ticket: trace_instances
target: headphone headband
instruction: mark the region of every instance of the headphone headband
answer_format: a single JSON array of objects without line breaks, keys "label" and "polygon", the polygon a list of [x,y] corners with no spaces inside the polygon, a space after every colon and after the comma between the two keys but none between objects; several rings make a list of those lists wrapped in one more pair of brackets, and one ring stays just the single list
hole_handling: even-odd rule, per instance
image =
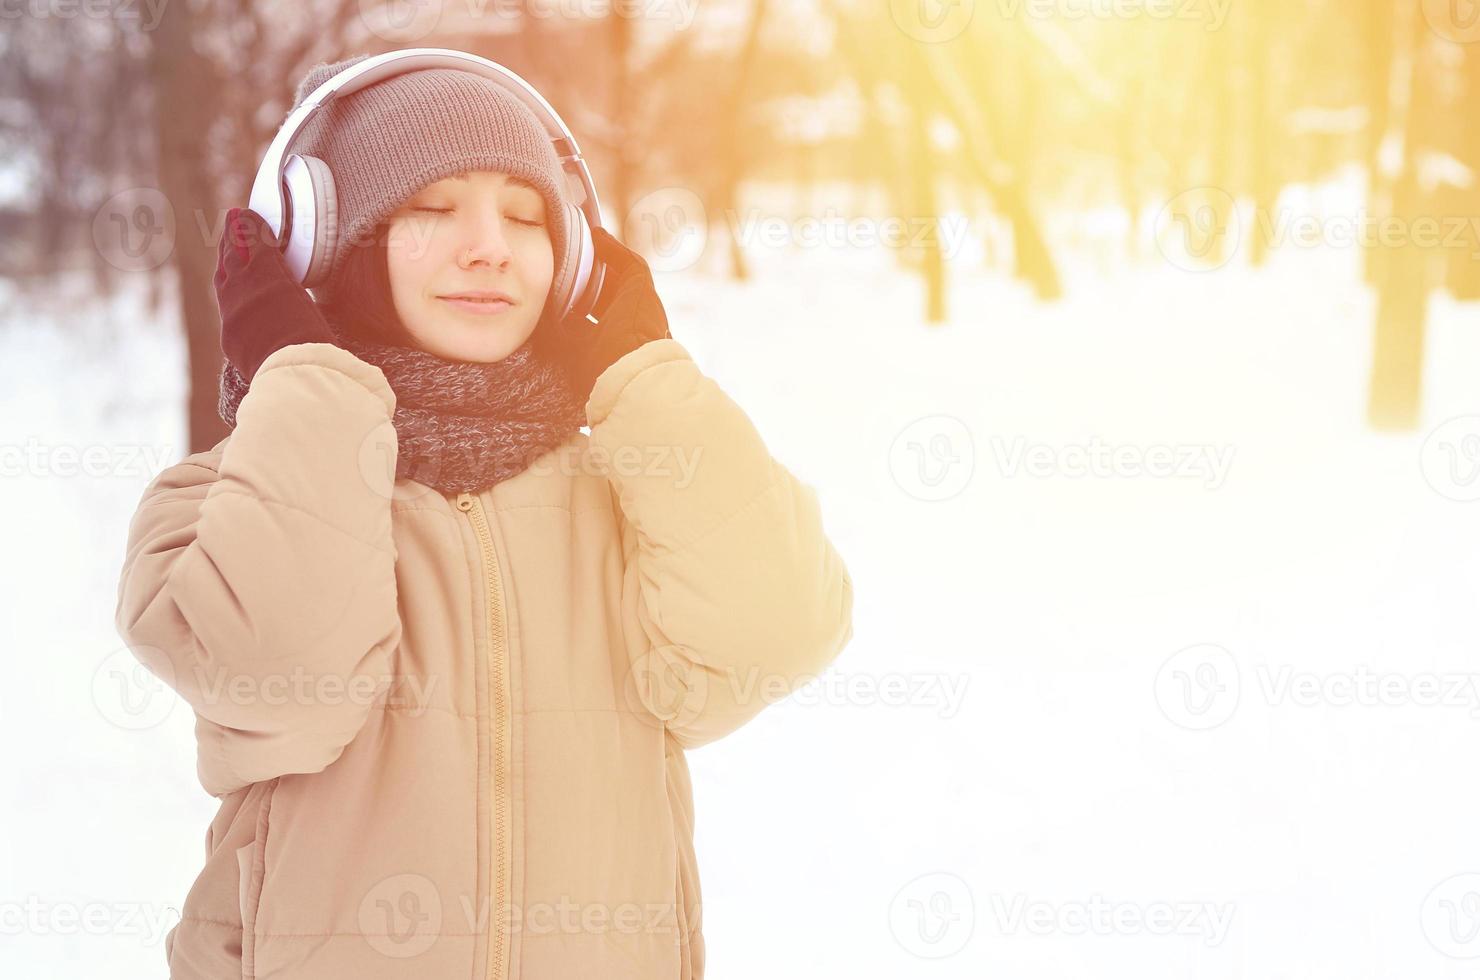
[{"label": "headphone headband", "polygon": [[281,246],[287,197],[283,187],[283,167],[288,148],[313,116],[333,101],[395,75],[423,69],[449,68],[469,71],[496,82],[530,108],[547,131],[567,180],[572,202],[583,210],[590,228],[601,227],[601,215],[594,184],[574,136],[553,108],[527,81],[493,61],[470,53],[445,48],[412,48],[371,56],[323,82],[289,115],[268,147],[254,180],[248,206],[265,220]]}]

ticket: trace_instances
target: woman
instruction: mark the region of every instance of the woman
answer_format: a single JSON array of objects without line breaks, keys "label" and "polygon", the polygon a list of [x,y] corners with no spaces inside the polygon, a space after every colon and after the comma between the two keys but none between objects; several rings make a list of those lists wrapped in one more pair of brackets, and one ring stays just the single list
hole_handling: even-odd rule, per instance
[{"label": "woman", "polygon": [[[336,102],[302,141],[336,173],[343,233],[318,303],[293,280],[257,214],[232,211],[215,280],[222,317],[222,417],[234,428],[222,442],[171,467],[150,483],[130,526],[116,624],[135,655],[195,709],[200,781],[222,804],[206,836],[205,864],[165,945],[172,978],[702,978],[705,963],[686,751],[725,735],[827,667],[851,637],[852,580],[823,531],[816,495],[771,457],[750,420],[672,339],[646,263],[600,229],[592,233],[608,273],[595,324],[553,322],[543,301],[568,240],[558,162],[534,115],[491,83],[470,73],[436,68],[393,77]],[[303,95],[363,56],[313,69],[297,89]]]}]

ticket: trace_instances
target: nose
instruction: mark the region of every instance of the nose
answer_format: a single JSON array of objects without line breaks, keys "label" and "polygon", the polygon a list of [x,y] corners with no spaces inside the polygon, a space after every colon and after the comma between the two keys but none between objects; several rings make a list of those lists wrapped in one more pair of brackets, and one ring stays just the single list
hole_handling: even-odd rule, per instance
[{"label": "nose", "polygon": [[465,269],[480,266],[507,267],[512,260],[512,253],[503,231],[502,221],[498,209],[481,212],[472,219],[470,232],[459,255],[459,265]]}]

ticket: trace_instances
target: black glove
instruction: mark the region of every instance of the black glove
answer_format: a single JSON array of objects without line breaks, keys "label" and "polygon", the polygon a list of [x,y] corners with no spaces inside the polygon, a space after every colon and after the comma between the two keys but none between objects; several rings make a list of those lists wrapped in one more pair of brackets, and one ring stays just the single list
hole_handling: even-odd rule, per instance
[{"label": "black glove", "polygon": [[266,221],[251,209],[233,208],[228,211],[218,251],[218,263],[214,282],[221,322],[221,346],[226,357],[249,383],[264,360],[276,351],[292,344],[311,342],[336,343],[327,321],[307,291],[292,275]]},{"label": "black glove", "polygon": [[588,400],[597,378],[618,359],[652,340],[671,338],[665,310],[658,296],[648,264],[640,254],[626,247],[602,227],[592,231],[595,258],[606,266],[601,291],[592,314],[599,322],[594,325],[580,317],[565,331],[567,339],[558,356],[581,405]]}]

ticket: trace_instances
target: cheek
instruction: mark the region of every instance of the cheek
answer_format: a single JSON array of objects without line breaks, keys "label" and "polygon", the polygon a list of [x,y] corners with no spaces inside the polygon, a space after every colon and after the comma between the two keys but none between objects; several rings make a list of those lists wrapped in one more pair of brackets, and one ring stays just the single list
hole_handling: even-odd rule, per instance
[{"label": "cheek", "polygon": [[426,277],[426,271],[430,266],[431,244],[425,235],[403,228],[392,230],[387,239],[388,248],[387,263],[388,275],[394,294],[398,296],[410,294],[419,288],[419,283]]},{"label": "cheek", "polygon": [[531,244],[524,262],[527,277],[531,285],[537,287],[543,292],[548,291],[554,275],[554,264],[553,247],[547,236],[543,236],[536,242]]}]

